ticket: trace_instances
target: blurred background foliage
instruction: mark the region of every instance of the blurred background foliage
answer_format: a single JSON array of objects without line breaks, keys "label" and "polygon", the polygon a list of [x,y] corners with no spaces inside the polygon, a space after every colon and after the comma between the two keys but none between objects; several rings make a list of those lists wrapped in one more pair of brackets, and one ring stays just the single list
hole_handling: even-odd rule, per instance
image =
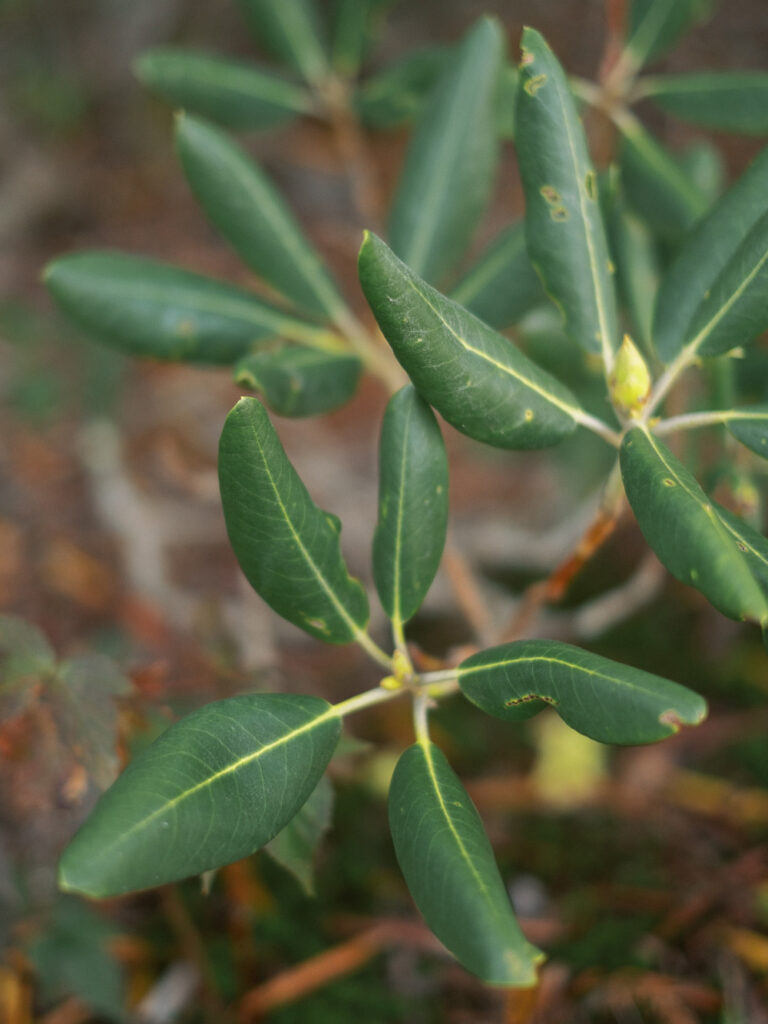
[{"label": "blurred background foliage", "polygon": [[[445,957],[418,922],[398,874],[386,829],[385,790],[396,752],[411,740],[408,712],[396,704],[360,718],[332,770],[336,807],[316,864],[313,897],[277,860],[261,853],[210,878],[98,906],[55,894],[56,855],[120,765],[184,710],[249,687],[317,692],[341,700],[372,674],[354,650],[322,648],[271,616],[241,583],[225,538],[215,477],[217,432],[238,392],[226,375],[132,361],[84,341],[54,313],[38,282],[39,269],[52,255],[102,245],[145,253],[236,281],[248,278],[196,209],[172,154],[169,110],[138,87],[130,67],[143,48],[177,43],[246,58],[254,53],[234,4],[173,0],[3,0],[0,5],[0,621],[0,1018],[3,1024],[291,1022],[639,1022],[759,1024],[768,1020],[768,667],[759,640],[705,606],[699,596],[642,565],[650,597],[629,617],[606,626],[589,601],[628,579],[644,559],[637,531],[624,523],[541,624],[547,635],[574,635],[599,652],[678,680],[705,694],[713,705],[709,722],[663,746],[616,751],[586,744],[545,716],[510,731],[452,701],[435,716],[439,738],[483,814],[518,911],[531,938],[550,954],[538,992],[504,994],[484,988]],[[553,457],[492,451],[449,432],[456,541],[480,568],[483,588],[502,609],[555,563],[586,521],[581,506],[604,467],[597,445],[566,443]],[[513,54],[523,23],[539,27],[570,72],[591,77],[602,57],[605,6],[597,0],[424,1],[391,5],[369,63],[376,69],[415,46],[451,42],[484,10],[502,18]],[[375,443],[385,393],[368,381],[350,406],[311,425],[280,422],[284,442],[318,503],[345,516],[345,549],[354,571],[368,580],[369,525],[375,518]],[[338,149],[327,128],[306,120],[249,139],[249,146],[286,192],[303,224],[355,296],[355,257],[362,228]],[[724,2],[659,66],[668,71],[765,66],[768,12],[762,0]],[[697,166],[711,187],[742,169],[760,142],[704,134],[655,111],[652,127],[673,150],[709,153]],[[470,638],[451,594],[447,572],[442,575],[410,635],[433,654]],[[522,210],[514,159],[507,146],[486,234]],[[368,139],[384,193],[392,188],[408,135],[401,129]],[[530,352],[561,365],[566,356],[545,314],[528,331]],[[763,345],[744,382],[755,401],[768,396],[768,352]],[[734,471],[727,463],[708,469],[713,483]]]}]

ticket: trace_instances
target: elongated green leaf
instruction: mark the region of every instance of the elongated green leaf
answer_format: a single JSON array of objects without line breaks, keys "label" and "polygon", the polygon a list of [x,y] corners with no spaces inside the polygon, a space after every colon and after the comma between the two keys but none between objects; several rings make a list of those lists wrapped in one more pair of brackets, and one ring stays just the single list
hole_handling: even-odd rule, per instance
[{"label": "elongated green leaf", "polygon": [[497,132],[501,139],[510,140],[514,138],[515,132],[515,118],[517,102],[517,93],[520,82],[519,70],[513,63],[506,63],[502,69],[501,78],[497,98],[496,122]]},{"label": "elongated green leaf", "polygon": [[258,165],[220,130],[196,118],[181,114],[177,121],[176,138],[177,151],[191,188],[209,218],[245,262],[276,289],[302,309],[332,318],[346,307],[319,255],[304,234],[288,205]]},{"label": "elongated green leaf", "polygon": [[757,71],[727,71],[653,77],[642,81],[642,94],[670,113],[682,119],[708,128],[748,135],[768,134],[768,74]]},{"label": "elongated green leaf", "polygon": [[394,199],[389,226],[391,247],[416,273],[429,280],[437,280],[456,263],[466,248],[489,200],[496,162],[496,98],[503,57],[503,34],[496,22],[484,17],[468,33],[435,90],[414,132]]},{"label": "elongated green leaf", "polygon": [[277,862],[296,877],[305,892],[310,896],[314,895],[314,857],[325,835],[331,825],[334,799],[333,787],[327,775],[323,775],[312,793],[294,817],[265,847],[265,851]]},{"label": "elongated green leaf", "polygon": [[721,197],[726,184],[726,168],[723,154],[711,141],[702,139],[697,141],[675,155],[678,164],[703,199],[708,209]]},{"label": "elongated green leaf", "polygon": [[451,290],[450,297],[465,307],[490,326],[501,329],[517,323],[528,311],[541,302],[544,297],[540,282],[529,260],[526,247],[524,225],[517,222],[500,233]]},{"label": "elongated green leaf", "polygon": [[458,670],[459,685],[466,697],[487,713],[499,718],[516,721],[551,705],[571,728],[599,742],[618,744],[638,744],[658,741],[677,731],[682,724],[697,725],[706,715],[706,702],[691,690],[645,671],[619,663],[561,642],[545,640],[526,640],[501,645],[481,652],[463,661]]},{"label": "elongated green leaf", "polygon": [[660,279],[660,261],[654,238],[644,221],[627,208],[620,199],[611,204],[608,217],[612,250],[617,270],[617,284],[631,321],[633,338],[648,353],[653,352],[652,328],[653,312]]},{"label": "elongated green leaf", "polygon": [[565,386],[531,362],[509,341],[420,279],[374,235],[367,233],[359,256],[359,272],[363,291],[386,339],[421,394],[452,426],[477,440],[503,448],[533,448],[556,444],[575,429],[580,410],[577,402]]},{"label": "elongated green leaf", "polygon": [[135,63],[134,70],[140,81],[155,93],[171,103],[188,111],[210,118],[223,126],[237,130],[258,130],[285,124],[298,116],[312,113],[315,105],[312,96],[299,84],[261,67],[207,54],[173,49],[156,49],[143,53]]},{"label": "elongated green leaf", "polygon": [[383,608],[394,623],[402,624],[414,615],[422,603],[438,569],[445,541],[448,515],[448,463],[441,432],[432,410],[409,384],[390,399],[383,421],[379,452],[379,516],[373,544],[374,579]]},{"label": "elongated green leaf", "polygon": [[526,200],[526,234],[529,254],[547,289],[562,311],[567,334],[588,351],[601,353],[608,366],[620,342],[612,270],[598,198],[597,178],[589,158],[585,137],[564,72],[541,35],[528,27],[523,33],[516,120],[516,138],[518,159]]},{"label": "elongated green leaf", "polygon": [[724,414],[723,419],[729,432],[742,443],[763,458],[768,458],[768,405],[762,404],[728,411]]},{"label": "elongated green leaf", "polygon": [[363,634],[369,615],[368,599],[360,583],[349,576],[339,545],[340,523],[315,505],[287,457],[264,408],[256,399],[242,398],[227,417],[219,446],[219,475],[222,503],[229,539],[246,578],[261,597],[284,618],[317,637],[331,643],[348,643]]},{"label": "elongated green leaf", "polygon": [[674,46],[678,39],[694,24],[707,18],[713,9],[713,0],[633,0],[630,9],[626,47],[631,56],[633,68],[639,68],[644,64],[657,58]]},{"label": "elongated green leaf", "polygon": [[255,694],[214,702],[177,722],[139,755],[100,800],[91,816],[64,852],[58,873],[61,888],[100,898],[163,884],[224,865],[250,854],[274,837],[296,814],[315,788],[333,753],[340,731],[340,723],[329,703],[311,696]]},{"label": "elongated green leaf", "polygon": [[55,300],[77,325],[99,340],[133,355],[210,364],[226,364],[236,361],[262,339],[280,337],[308,342],[328,336],[323,331],[297,320],[246,291],[203,276],[148,259],[118,253],[91,251],[58,258],[45,269],[44,281]]},{"label": "elongated green leaf", "polygon": [[635,118],[627,118],[619,124],[623,135],[621,150],[621,173],[628,201],[661,237],[676,239],[707,211],[707,200],[678,162]]},{"label": "elongated green leaf", "polygon": [[293,66],[311,83],[318,84],[328,75],[328,62],[314,0],[239,0],[243,12],[256,37],[275,55]]},{"label": "elongated green leaf", "polygon": [[297,417],[318,415],[332,410],[346,403],[355,392],[363,365],[356,356],[296,346],[292,346],[274,351],[264,351],[247,356],[236,365],[233,375],[237,383],[262,393],[269,408],[279,415]]},{"label": "elongated green leaf", "polygon": [[654,318],[654,339],[659,356],[667,362],[674,358],[692,337],[691,323],[699,307],[760,217],[766,212],[768,188],[768,149],[764,149],[741,177],[720,199],[689,235],[682,249],[662,280]]},{"label": "elongated green leaf", "polygon": [[636,427],[625,435],[620,454],[622,476],[627,496],[644,536],[661,561],[677,579],[698,589],[724,615],[737,620],[747,619],[763,624],[768,622],[768,601],[748,561],[711,502],[693,477],[666,447],[643,428]]},{"label": "elongated green leaf", "polygon": [[336,0],[333,16],[332,30],[331,58],[334,68],[341,76],[350,78],[356,75],[369,49],[384,10],[391,5],[392,0]]},{"label": "elongated green leaf", "polygon": [[429,95],[439,78],[445,71],[454,56],[454,49],[444,46],[431,46],[415,50],[367,78],[356,94],[355,105],[358,115],[365,125],[380,129],[392,129],[410,122],[423,111]]},{"label": "elongated green leaf", "polygon": [[431,742],[412,746],[401,756],[392,778],[389,797],[390,826],[398,861],[412,895],[428,926],[465,968],[489,983],[503,986],[526,987],[536,984],[536,965],[544,957],[524,937],[517,923],[478,813],[441,751]]},{"label": "elongated green leaf", "polygon": [[737,516],[721,505],[714,503],[715,509],[725,528],[733,539],[739,550],[744,556],[754,576],[766,595],[768,595],[768,540],[741,518]]}]

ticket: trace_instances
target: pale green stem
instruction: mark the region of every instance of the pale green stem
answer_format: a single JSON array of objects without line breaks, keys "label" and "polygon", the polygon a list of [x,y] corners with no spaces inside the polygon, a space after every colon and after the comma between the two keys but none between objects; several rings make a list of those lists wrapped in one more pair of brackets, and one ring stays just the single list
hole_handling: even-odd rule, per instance
[{"label": "pale green stem", "polygon": [[662,436],[678,430],[692,429],[725,423],[731,418],[748,419],[753,418],[765,421],[765,416],[751,416],[732,410],[712,410],[680,415],[663,420],[654,426],[654,433],[658,436]]},{"label": "pale green stem", "polygon": [[458,668],[449,668],[451,669],[440,670],[424,673],[419,675],[418,680],[419,686],[430,686],[450,682],[454,682],[457,680]]},{"label": "pale green stem", "polygon": [[391,620],[393,641],[397,649],[408,658],[407,644],[404,631],[404,624],[400,618],[396,617]]},{"label": "pale green stem", "polygon": [[355,634],[356,642],[375,662],[389,672],[393,671],[392,659],[368,634],[361,630]]},{"label": "pale green stem", "polygon": [[574,410],[570,413],[576,421],[582,426],[596,434],[615,448],[619,448],[621,444],[621,434],[613,429],[601,420],[582,410]]},{"label": "pale green stem", "polygon": [[682,350],[674,361],[670,364],[656,383],[650,395],[642,416],[643,422],[647,423],[663,400],[674,385],[680,375],[690,366],[694,364],[696,347],[694,342],[682,349]]},{"label": "pale green stem", "polygon": [[408,692],[405,688],[401,689],[391,690],[380,687],[376,687],[334,705],[332,709],[336,717],[342,718],[363,709],[401,697],[404,693]]},{"label": "pale green stem", "polygon": [[429,698],[421,694],[414,695],[413,708],[413,719],[417,741],[424,746],[430,743],[430,739],[428,722]]}]

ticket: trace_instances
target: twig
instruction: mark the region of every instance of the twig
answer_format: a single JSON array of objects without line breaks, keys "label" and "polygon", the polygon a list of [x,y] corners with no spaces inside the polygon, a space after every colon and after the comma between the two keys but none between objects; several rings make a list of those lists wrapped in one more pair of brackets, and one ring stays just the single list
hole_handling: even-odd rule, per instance
[{"label": "twig", "polygon": [[491,642],[493,631],[493,620],[487,603],[481,591],[480,585],[468,561],[455,545],[450,535],[444,549],[442,563],[459,606],[480,642],[485,647]]}]

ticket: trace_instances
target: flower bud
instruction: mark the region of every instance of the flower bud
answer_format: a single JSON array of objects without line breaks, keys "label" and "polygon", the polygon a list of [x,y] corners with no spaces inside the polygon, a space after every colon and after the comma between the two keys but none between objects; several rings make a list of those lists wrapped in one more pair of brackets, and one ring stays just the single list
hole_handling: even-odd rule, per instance
[{"label": "flower bud", "polygon": [[651,376],[642,355],[629,336],[625,335],[617,354],[613,369],[608,380],[611,400],[618,411],[631,417],[637,417],[644,407],[651,389]]}]

